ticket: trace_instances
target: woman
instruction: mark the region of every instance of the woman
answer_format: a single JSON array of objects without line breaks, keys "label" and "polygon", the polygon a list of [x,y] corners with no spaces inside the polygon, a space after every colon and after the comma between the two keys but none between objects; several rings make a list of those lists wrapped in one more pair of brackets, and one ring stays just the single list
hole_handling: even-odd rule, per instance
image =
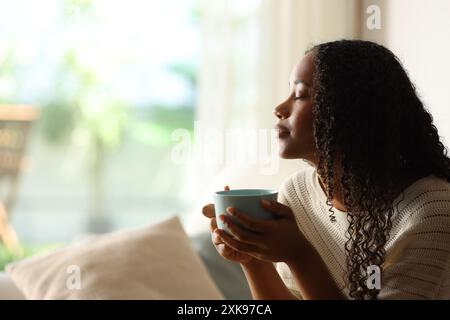
[{"label": "woman", "polygon": [[[289,178],[280,189],[279,201],[261,205],[278,215],[277,219],[269,221],[253,219],[231,207],[226,213],[235,215],[246,228],[240,228],[224,215],[220,216],[234,234],[233,238],[217,228],[213,205],[204,206],[203,212],[211,221],[212,240],[218,251],[224,258],[241,263],[254,299],[366,299],[370,298],[393,299],[450,299],[450,160],[429,114],[425,109],[400,62],[390,50],[371,42],[343,40],[318,45],[309,50],[292,71],[290,81],[290,96],[275,109],[278,125],[281,158],[303,159],[310,165]],[[376,279],[381,272],[381,284]]]}]

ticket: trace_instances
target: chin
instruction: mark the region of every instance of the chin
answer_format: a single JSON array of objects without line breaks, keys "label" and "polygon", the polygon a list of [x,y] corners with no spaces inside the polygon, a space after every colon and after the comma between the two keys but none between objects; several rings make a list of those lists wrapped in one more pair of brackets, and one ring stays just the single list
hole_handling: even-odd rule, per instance
[{"label": "chin", "polygon": [[290,152],[292,151],[285,149],[281,149],[280,148],[279,153],[280,158],[285,159],[296,159],[300,158],[299,155],[294,152]]},{"label": "chin", "polygon": [[297,146],[292,146],[292,144],[290,145],[279,145],[278,153],[281,159],[309,159],[313,153],[309,148],[298,148],[298,144]]}]

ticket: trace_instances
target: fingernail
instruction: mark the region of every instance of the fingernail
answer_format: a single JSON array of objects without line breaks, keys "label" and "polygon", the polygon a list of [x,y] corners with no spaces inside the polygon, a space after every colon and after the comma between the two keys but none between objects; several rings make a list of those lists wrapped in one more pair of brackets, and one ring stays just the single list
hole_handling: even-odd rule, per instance
[{"label": "fingernail", "polygon": [[227,207],[227,212],[231,214],[231,215],[235,215],[236,211],[235,213],[235,208],[231,207],[229,207],[228,209]]},{"label": "fingernail", "polygon": [[263,199],[261,200],[262,204],[266,205],[264,206],[269,206],[271,204],[270,201],[266,200],[267,199]]}]

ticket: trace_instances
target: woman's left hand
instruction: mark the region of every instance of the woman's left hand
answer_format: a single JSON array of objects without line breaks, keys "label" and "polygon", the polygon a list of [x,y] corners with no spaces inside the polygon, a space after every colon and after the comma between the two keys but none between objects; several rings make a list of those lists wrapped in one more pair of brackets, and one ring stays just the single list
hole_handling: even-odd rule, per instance
[{"label": "woman's left hand", "polygon": [[246,253],[258,259],[273,262],[286,262],[284,263],[299,262],[305,254],[309,253],[312,247],[306,239],[298,227],[292,210],[288,207],[276,201],[269,202],[263,200],[261,203],[264,208],[278,216],[273,220],[268,220],[258,219],[251,217],[247,214],[240,212],[235,208],[227,208],[228,214],[233,216],[244,228],[239,226],[227,215],[221,215],[220,218],[234,236],[234,238],[228,234],[223,230],[218,230],[224,242],[229,246],[238,251]]}]

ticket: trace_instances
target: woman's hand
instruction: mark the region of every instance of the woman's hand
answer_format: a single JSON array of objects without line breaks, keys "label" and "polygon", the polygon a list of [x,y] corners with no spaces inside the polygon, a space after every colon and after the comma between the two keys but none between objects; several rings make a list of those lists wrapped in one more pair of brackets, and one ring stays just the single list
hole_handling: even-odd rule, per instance
[{"label": "woman's hand", "polygon": [[218,230],[219,234],[226,246],[230,247],[241,254],[246,254],[261,260],[276,262],[284,262],[288,264],[304,260],[304,257],[312,252],[312,247],[298,228],[293,212],[289,207],[275,201],[270,202],[264,200],[260,203],[267,210],[274,213],[277,217],[275,220],[266,220],[254,218],[233,208],[227,208],[227,212],[235,218],[244,228],[238,226],[228,215],[222,215],[219,217],[227,226],[234,238],[222,230]]},{"label": "woman's hand", "polygon": [[[240,263],[245,264],[249,262],[255,258],[245,253],[236,251],[232,248],[224,243],[224,242],[219,234],[219,230],[217,227],[217,222],[215,216],[215,211],[214,204],[208,204],[203,207],[202,212],[205,216],[211,219],[210,224],[210,229],[212,237],[212,241],[216,249],[222,257],[228,260]],[[225,190],[229,190],[229,186],[225,186]]]}]

